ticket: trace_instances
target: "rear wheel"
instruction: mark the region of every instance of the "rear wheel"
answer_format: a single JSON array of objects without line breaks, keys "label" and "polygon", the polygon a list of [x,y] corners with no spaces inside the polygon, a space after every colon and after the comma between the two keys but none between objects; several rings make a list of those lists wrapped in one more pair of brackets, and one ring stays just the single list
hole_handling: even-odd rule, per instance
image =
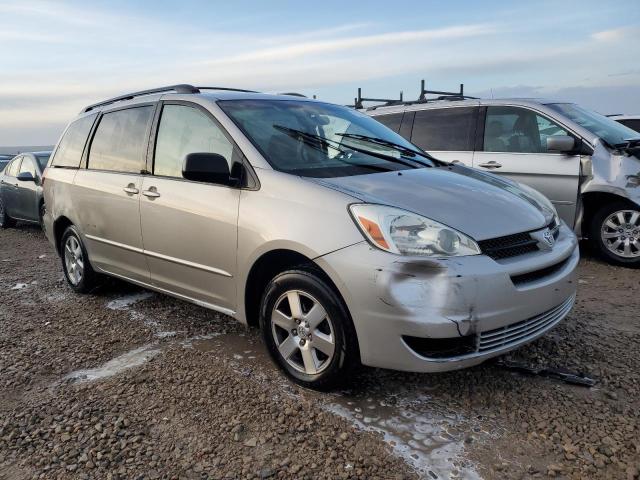
[{"label": "rear wheel", "polygon": [[61,241],[61,256],[64,272],[68,283],[72,289],[79,293],[87,293],[97,286],[97,276],[90,264],[87,253],[77,229],[73,226],[69,226],[63,234]]},{"label": "rear wheel", "polygon": [[357,365],[358,350],[356,336],[351,319],[341,299],[321,276],[312,271],[300,270],[291,270],[279,274],[269,284],[263,298],[261,308],[260,323],[263,336],[272,357],[283,371],[296,382],[304,386],[316,389],[330,389],[349,376],[346,371]]},{"label": "rear wheel", "polygon": [[5,204],[0,196],[0,228],[10,228],[16,225],[16,221],[9,216],[6,211]]},{"label": "rear wheel", "polygon": [[603,206],[594,216],[591,226],[590,237],[601,257],[611,264],[630,267],[640,267],[640,207],[627,202],[616,202]]}]

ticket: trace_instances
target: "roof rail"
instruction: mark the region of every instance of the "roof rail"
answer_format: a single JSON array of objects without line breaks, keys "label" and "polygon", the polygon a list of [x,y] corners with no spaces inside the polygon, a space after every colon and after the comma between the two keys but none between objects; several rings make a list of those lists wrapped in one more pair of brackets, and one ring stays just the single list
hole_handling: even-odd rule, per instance
[{"label": "roof rail", "polygon": [[127,94],[116,97],[85,107],[82,112],[87,112],[101,106],[108,105],[119,101],[128,100],[141,96],[159,93],[170,92],[174,92],[180,94],[194,94],[201,93],[201,90],[219,90],[252,93],[258,93],[250,90],[222,87],[213,87],[201,86],[197,87],[187,84],[178,84],[175,85],[140,91]]},{"label": "roof rail", "polygon": [[179,84],[170,86],[140,91],[127,94],[116,97],[85,107],[82,112],[87,112],[99,107],[114,103],[120,101],[129,100],[141,96],[172,91],[183,94],[189,94],[200,93],[199,89],[191,85],[185,84]]},{"label": "roof rail", "polygon": [[[368,108],[368,110],[374,110],[380,107],[398,105],[409,105],[439,100],[453,100],[476,99],[477,97],[468,96],[464,95],[464,84],[460,84],[460,90],[457,92],[452,92],[429,90],[425,89],[425,81],[424,78],[421,82],[420,94],[418,100],[408,101],[404,101],[402,92],[401,91],[399,100],[393,99],[386,99],[364,98],[361,95],[361,89],[358,87],[358,97],[354,99],[354,105],[349,105],[359,109],[364,108],[363,102],[367,101],[374,102],[379,102],[383,105],[376,105]],[[427,98],[427,95],[440,95],[435,98]]]},{"label": "roof rail", "polygon": [[277,94],[279,95],[290,96],[294,96],[298,97],[309,98],[305,95],[300,93],[294,92],[285,92]]}]

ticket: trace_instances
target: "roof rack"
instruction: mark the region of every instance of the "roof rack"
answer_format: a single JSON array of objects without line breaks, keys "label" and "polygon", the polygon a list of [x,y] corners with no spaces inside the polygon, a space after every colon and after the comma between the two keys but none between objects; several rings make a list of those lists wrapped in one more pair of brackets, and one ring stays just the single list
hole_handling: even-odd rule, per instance
[{"label": "roof rack", "polygon": [[[377,105],[367,108],[370,110],[375,110],[376,108],[397,105],[408,105],[440,100],[452,100],[477,99],[477,97],[475,97],[464,95],[464,84],[460,84],[460,88],[458,92],[452,92],[429,90],[425,89],[425,79],[421,80],[420,94],[418,100],[408,101],[403,101],[403,95],[401,91],[399,100],[367,98],[363,98],[361,95],[361,89],[358,87],[358,97],[354,101],[354,106],[356,109],[360,109],[364,108],[363,102],[367,101],[384,103],[381,105]],[[427,98],[427,95],[439,95],[435,98]]]},{"label": "roof rack", "polygon": [[201,93],[201,90],[219,90],[240,92],[255,93],[254,91],[234,88],[220,87],[211,87],[203,86],[197,87],[187,84],[178,84],[175,85],[140,91],[127,94],[116,97],[97,103],[85,107],[82,112],[87,112],[99,107],[111,104],[120,101],[129,100],[141,96],[167,92],[174,92],[180,94],[196,94]]},{"label": "roof rack", "polygon": [[385,104],[385,106],[400,104],[403,102],[403,92],[401,91],[398,99],[390,99],[368,98],[362,97],[362,89],[358,88],[357,96],[354,100],[354,106],[356,109],[360,109],[364,108],[363,102],[381,102]]}]

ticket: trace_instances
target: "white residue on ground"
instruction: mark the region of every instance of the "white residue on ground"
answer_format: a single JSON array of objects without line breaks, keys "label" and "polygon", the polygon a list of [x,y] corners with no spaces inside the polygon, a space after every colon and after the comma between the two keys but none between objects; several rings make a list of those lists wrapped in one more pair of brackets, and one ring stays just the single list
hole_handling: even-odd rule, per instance
[{"label": "white residue on ground", "polygon": [[404,459],[422,477],[428,479],[455,479],[474,480],[480,478],[471,464],[464,459],[464,439],[461,432],[455,432],[455,425],[461,421],[454,416],[441,414],[429,404],[429,397],[405,398],[394,396],[393,402],[371,398],[348,397],[340,395],[333,399],[337,400],[324,406],[327,410],[348,420],[360,429],[381,433],[385,441],[392,447],[394,454]]},{"label": "white residue on ground", "polygon": [[20,290],[25,288],[28,287],[28,284],[24,283],[17,283],[16,285],[11,288],[11,290]]},{"label": "white residue on ground", "polygon": [[113,310],[128,310],[130,306],[150,298],[155,294],[151,293],[153,292],[143,291],[122,296],[122,297],[112,300],[107,303],[106,307]]}]

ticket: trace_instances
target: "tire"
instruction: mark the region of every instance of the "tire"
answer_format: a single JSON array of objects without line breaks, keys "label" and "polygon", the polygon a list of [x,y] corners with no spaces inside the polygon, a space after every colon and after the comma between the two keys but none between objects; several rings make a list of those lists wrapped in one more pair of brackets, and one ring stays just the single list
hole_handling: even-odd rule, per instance
[{"label": "tire", "polygon": [[595,213],[590,226],[590,240],[598,253],[604,260],[613,265],[635,268],[640,267],[640,207],[629,202],[615,202],[603,206]]},{"label": "tire", "polygon": [[0,228],[3,229],[14,227],[16,225],[16,221],[10,217],[6,212],[5,205],[1,197],[0,198]]},{"label": "tire", "polygon": [[276,364],[293,380],[304,387],[320,390],[327,390],[335,387],[352,376],[348,374],[359,364],[359,355],[357,339],[351,318],[341,298],[316,271],[298,269],[283,272],[275,277],[268,285],[262,299],[260,311],[260,323],[261,331],[269,352]]},{"label": "tire", "polygon": [[65,276],[70,287],[77,293],[87,293],[93,290],[98,284],[98,276],[91,266],[86,249],[82,242],[80,235],[75,226],[71,225],[65,231],[62,236],[60,244],[60,255]]},{"label": "tire", "polygon": [[45,207],[44,202],[40,204],[39,209],[39,224],[42,230],[44,231],[45,227],[44,222],[44,215],[46,210]]}]

